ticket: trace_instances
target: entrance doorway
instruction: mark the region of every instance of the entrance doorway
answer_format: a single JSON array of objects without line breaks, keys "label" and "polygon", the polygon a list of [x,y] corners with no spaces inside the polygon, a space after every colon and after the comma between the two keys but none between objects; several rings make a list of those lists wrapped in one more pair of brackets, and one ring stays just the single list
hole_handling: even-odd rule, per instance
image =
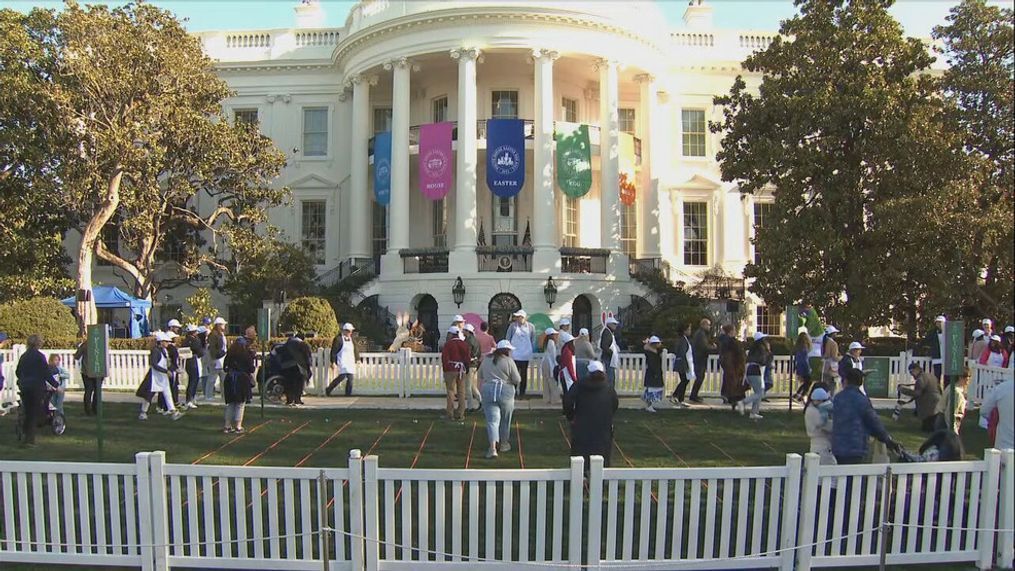
[{"label": "entrance doorway", "polygon": [[591,300],[586,295],[578,295],[575,299],[572,305],[572,331],[576,334],[582,328],[588,329],[591,335],[594,331],[593,327],[592,308]]},{"label": "entrance doorway", "polygon": [[490,327],[489,333],[496,339],[503,339],[507,329],[511,322],[513,313],[521,309],[521,304],[517,297],[508,293],[500,293],[491,298],[488,308],[488,323]]},{"label": "entrance doorway", "polygon": [[426,294],[421,297],[417,303],[416,307],[417,317],[425,329],[423,337],[423,342],[427,349],[436,352],[440,336],[438,318],[438,304],[433,296]]}]

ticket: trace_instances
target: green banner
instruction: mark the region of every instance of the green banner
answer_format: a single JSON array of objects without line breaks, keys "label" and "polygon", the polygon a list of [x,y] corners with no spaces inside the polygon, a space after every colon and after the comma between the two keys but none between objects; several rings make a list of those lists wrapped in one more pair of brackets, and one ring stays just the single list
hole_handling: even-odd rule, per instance
[{"label": "green banner", "polygon": [[787,306],[785,311],[786,321],[786,337],[791,343],[795,343],[796,338],[799,334],[800,320],[799,309],[795,306]]},{"label": "green banner", "polygon": [[875,398],[889,398],[889,392],[890,362],[890,357],[863,357],[863,364],[865,375],[864,386],[868,397]]},{"label": "green banner", "polygon": [[94,378],[105,378],[107,375],[108,349],[108,340],[109,336],[107,324],[97,324],[95,325],[88,325],[87,329],[86,350],[88,358],[84,360],[88,370],[83,372],[88,376]]},{"label": "green banner", "polygon": [[555,135],[556,145],[556,165],[557,183],[563,193],[571,198],[578,198],[587,194],[591,187],[592,177],[591,147],[588,126],[584,124],[557,122]]},{"label": "green banner", "polygon": [[965,366],[965,327],[963,321],[946,321],[944,331],[944,346],[941,347],[943,362],[943,375],[961,375]]}]

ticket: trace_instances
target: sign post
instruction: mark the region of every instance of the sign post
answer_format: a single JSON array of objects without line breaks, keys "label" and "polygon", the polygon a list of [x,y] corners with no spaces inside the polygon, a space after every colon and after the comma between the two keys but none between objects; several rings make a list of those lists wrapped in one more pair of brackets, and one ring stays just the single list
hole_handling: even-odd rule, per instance
[{"label": "sign post", "polygon": [[[785,335],[791,346],[796,343],[797,332],[799,329],[799,309],[794,305],[790,305],[785,307],[785,324],[786,330]],[[792,389],[795,375],[795,367],[791,367],[790,386]],[[788,402],[789,411],[792,412],[793,402],[793,395],[790,395]]]},{"label": "sign post", "polygon": [[99,462],[103,461],[104,435],[104,423],[102,389],[103,379],[108,376],[109,334],[109,327],[105,324],[96,324],[87,326],[86,353],[84,374],[95,379],[96,389],[97,445],[97,453]]},{"label": "sign post", "polygon": [[868,396],[872,398],[889,398],[890,358],[886,357],[865,357],[863,360],[864,372],[866,373],[864,381],[864,388]]},{"label": "sign post", "polygon": [[950,430],[954,430],[956,396],[956,386],[955,379],[964,373],[965,359],[964,333],[965,329],[964,321],[946,321],[944,325],[944,344],[941,348],[943,362],[942,375],[950,393],[950,402],[947,412],[947,425]]},{"label": "sign post", "polygon": [[259,308],[257,318],[257,328],[259,335],[263,335],[260,365],[256,370],[258,389],[259,387],[260,405],[260,413],[262,420],[264,417],[264,401],[265,397],[264,393],[266,386],[266,347],[271,338],[271,312],[270,308]]}]

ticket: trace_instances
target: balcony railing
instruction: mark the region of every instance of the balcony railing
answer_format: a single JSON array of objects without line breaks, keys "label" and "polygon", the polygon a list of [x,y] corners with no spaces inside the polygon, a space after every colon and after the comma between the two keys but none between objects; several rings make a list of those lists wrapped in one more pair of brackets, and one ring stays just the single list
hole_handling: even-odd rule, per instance
[{"label": "balcony railing", "polygon": [[596,274],[603,274],[607,273],[607,263],[611,251],[604,249],[576,248],[565,247],[560,249],[561,261],[561,270],[565,273]]},{"label": "balcony railing", "polygon": [[533,248],[529,246],[478,246],[476,249],[479,272],[532,272],[532,258]]},{"label": "balcony railing", "polygon": [[642,276],[649,275],[656,272],[668,282],[672,283],[673,275],[671,266],[668,262],[661,258],[631,258],[629,261],[629,276],[636,278]]},{"label": "balcony railing", "polygon": [[448,273],[448,250],[443,248],[419,248],[417,249],[402,249],[399,253],[403,261],[403,270],[405,274],[426,273]]}]

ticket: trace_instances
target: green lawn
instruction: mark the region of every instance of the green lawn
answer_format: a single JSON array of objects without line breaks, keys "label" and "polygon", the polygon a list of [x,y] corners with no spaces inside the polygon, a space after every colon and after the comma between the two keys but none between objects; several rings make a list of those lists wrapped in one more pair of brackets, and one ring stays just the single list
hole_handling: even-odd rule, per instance
[{"label": "green lawn", "polygon": [[[514,449],[493,462],[482,458],[487,444],[483,415],[469,416],[464,425],[445,422],[438,411],[266,409],[263,420],[257,406],[247,407],[246,435],[238,437],[221,433],[222,407],[201,407],[175,422],[156,414],[144,423],[137,420],[135,405],[111,404],[106,406],[105,462],[132,462],[135,451],[166,450],[168,462],[208,464],[323,467],[345,465],[349,449],[357,448],[378,456],[382,467],[449,468],[475,467],[524,468],[567,467],[568,461],[566,422],[554,411],[522,411],[515,414]],[[652,415],[633,410],[621,410],[616,416],[616,443],[612,464],[618,467],[782,465],[788,452],[804,453],[808,448],[801,412],[768,412],[759,424],[724,410],[665,411]],[[83,416],[77,402],[68,403],[67,433],[59,437],[42,430],[35,449],[21,449],[14,441],[14,414],[0,418],[0,450],[0,460],[96,461],[96,419]],[[908,414],[896,424],[884,412],[889,431],[909,449],[915,451],[923,439],[915,418]],[[969,458],[980,458],[986,443],[986,432],[976,427],[976,413],[968,415],[962,434]]]}]

